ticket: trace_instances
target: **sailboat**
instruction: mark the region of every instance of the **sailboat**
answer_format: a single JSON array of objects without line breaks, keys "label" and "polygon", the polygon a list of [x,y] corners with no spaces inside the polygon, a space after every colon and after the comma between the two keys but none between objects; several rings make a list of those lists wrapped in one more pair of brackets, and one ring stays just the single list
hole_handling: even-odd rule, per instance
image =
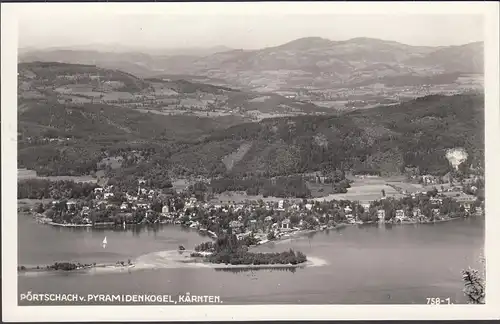
[{"label": "sailboat", "polygon": [[107,238],[105,237],[102,243],[103,248],[105,248],[107,244]]}]

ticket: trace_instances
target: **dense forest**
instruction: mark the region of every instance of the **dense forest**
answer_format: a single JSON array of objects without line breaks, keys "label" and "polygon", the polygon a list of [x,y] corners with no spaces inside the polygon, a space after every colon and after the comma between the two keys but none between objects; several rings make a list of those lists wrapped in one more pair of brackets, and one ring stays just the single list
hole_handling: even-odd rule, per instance
[{"label": "dense forest", "polygon": [[[131,178],[139,175],[158,180],[160,187],[175,176],[204,176],[210,178],[240,179],[229,185],[226,180],[216,182],[219,191],[230,186],[241,187],[242,179],[267,179],[315,171],[329,171],[338,170],[385,175],[402,173],[406,167],[418,168],[421,174],[444,175],[452,169],[445,153],[449,148],[463,147],[469,155],[464,167],[484,168],[484,98],[478,95],[458,95],[454,96],[428,96],[397,105],[356,111],[339,116],[307,116],[267,119],[257,123],[241,123],[188,116],[167,116],[139,113],[132,110],[99,105],[88,105],[80,107],[44,106],[21,111],[19,115],[20,124],[29,132],[40,131],[40,128],[26,126],[31,124],[72,134],[72,140],[64,142],[35,142],[24,139],[19,142],[19,166],[37,170],[41,175],[73,175],[94,173],[103,159],[119,155],[123,157],[121,168],[108,170],[110,176],[120,178]],[[243,145],[250,147],[229,169],[222,160]],[[116,152],[112,147],[119,144],[132,148],[133,153]],[[253,192],[267,188],[256,180],[250,180],[259,184],[245,187]]]},{"label": "dense forest", "polygon": [[[219,237],[213,244],[212,242],[204,243],[194,249],[197,251],[209,251],[213,253],[207,257],[207,261],[214,263],[222,263],[236,265],[242,264],[247,265],[274,264],[299,264],[307,261],[306,255],[299,251],[295,251],[291,249],[287,251],[275,253],[256,253],[248,252],[248,244],[252,244],[246,240],[238,240],[235,234],[229,234]],[[198,256],[199,254],[195,252],[192,256]]]},{"label": "dense forest", "polygon": [[[257,123],[240,124],[221,130],[216,130],[204,139],[204,144],[187,148],[180,152],[186,162],[195,159],[196,154],[206,146],[230,140],[239,143],[252,143],[251,148],[241,160],[232,168],[231,173],[239,176],[260,175],[267,177],[280,176],[313,171],[338,169],[355,171],[369,170],[373,173],[384,174],[399,174],[407,166],[418,167],[422,174],[444,175],[452,169],[446,157],[446,151],[451,148],[462,147],[468,152],[467,166],[483,167],[484,161],[484,101],[481,95],[457,95],[455,96],[428,96],[398,105],[357,111],[340,116],[306,116],[270,119]],[[222,156],[211,161],[217,166]]]}]

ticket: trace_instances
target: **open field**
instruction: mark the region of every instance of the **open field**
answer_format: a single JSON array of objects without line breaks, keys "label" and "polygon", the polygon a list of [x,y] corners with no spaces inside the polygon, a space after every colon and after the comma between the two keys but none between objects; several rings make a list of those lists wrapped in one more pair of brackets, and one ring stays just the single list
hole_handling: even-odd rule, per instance
[{"label": "open field", "polygon": [[50,176],[46,177],[38,176],[36,172],[36,171],[24,169],[19,169],[18,172],[18,180],[36,179],[54,181],[60,181],[62,180],[78,182],[82,182],[97,183],[97,179],[92,177],[93,176]]},{"label": "open field", "polygon": [[214,204],[221,203],[226,203],[230,202],[239,203],[245,202],[247,200],[251,201],[260,200],[260,199],[265,202],[277,202],[281,200],[296,201],[300,201],[303,199],[293,198],[289,198],[267,197],[265,198],[261,195],[248,195],[244,192],[225,192],[216,196],[209,202]]},{"label": "open field", "polygon": [[174,190],[177,192],[179,192],[186,189],[190,184],[188,180],[184,179],[177,179],[174,181],[172,181],[172,185]]},{"label": "open field", "polygon": [[[313,199],[321,201],[324,200],[347,200],[364,202],[368,202],[382,198],[382,189],[387,197],[392,197],[399,198],[404,196],[391,186],[394,186],[410,193],[420,191],[427,191],[433,189],[433,185],[429,186],[425,186],[415,183],[410,183],[405,181],[404,177],[383,177],[369,178],[349,177],[353,182],[347,193],[341,193],[333,194],[331,184],[319,184],[312,182],[307,183],[308,187],[311,192]],[[284,198],[270,197],[265,198],[261,195],[248,195],[244,192],[223,192],[210,201],[213,203],[223,203],[232,202],[237,203],[249,200],[277,201],[285,199]],[[301,201],[301,199],[295,198],[286,198],[291,201]],[[445,189],[449,188],[448,184],[443,185]]]},{"label": "open field", "polygon": [[385,178],[381,177],[373,178],[361,178],[355,177],[353,182],[347,193],[341,194],[332,194],[319,198],[315,198],[318,200],[346,200],[366,202],[380,199],[382,196],[382,190],[384,190],[387,197],[394,197],[398,198],[403,196],[399,193],[393,188],[387,184],[390,184],[399,187],[410,192],[415,191],[422,190],[422,186],[405,182],[396,178]]},{"label": "open field", "polygon": [[232,169],[235,164],[242,160],[245,155],[250,149],[252,147],[252,143],[243,143],[236,151],[228,155],[222,159],[222,161],[225,165],[228,171]]},{"label": "open field", "polygon": [[18,205],[18,208],[31,208],[41,203],[46,204],[47,204],[53,201],[53,199],[18,199],[17,201]]},{"label": "open field", "polygon": [[117,169],[121,167],[123,161],[123,157],[119,156],[115,157],[110,157],[104,158],[100,163],[100,167],[109,165],[112,169]]},{"label": "open field", "polygon": [[312,182],[307,182],[307,186],[308,188],[311,192],[312,197],[315,198],[327,196],[333,194],[334,194],[334,190],[331,184],[324,184]]}]

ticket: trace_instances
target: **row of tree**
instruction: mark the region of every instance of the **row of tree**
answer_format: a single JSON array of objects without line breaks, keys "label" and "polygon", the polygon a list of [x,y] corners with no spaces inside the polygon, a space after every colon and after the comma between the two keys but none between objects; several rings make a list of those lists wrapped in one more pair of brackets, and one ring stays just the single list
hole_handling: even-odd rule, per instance
[{"label": "row of tree", "polygon": [[93,183],[88,183],[86,182],[82,183],[66,180],[52,181],[44,179],[27,179],[18,182],[18,199],[46,199],[50,198],[52,199],[71,198],[75,199],[84,198],[89,198],[93,196],[93,192],[97,185]]},{"label": "row of tree", "polygon": [[213,192],[219,194],[228,191],[245,191],[249,195],[262,195],[266,197],[270,196],[284,198],[292,197],[299,198],[306,198],[311,196],[311,193],[304,179],[300,176],[292,176],[288,177],[277,177],[273,179],[269,179],[257,177],[242,178],[232,177],[228,177],[212,180],[210,186]]}]

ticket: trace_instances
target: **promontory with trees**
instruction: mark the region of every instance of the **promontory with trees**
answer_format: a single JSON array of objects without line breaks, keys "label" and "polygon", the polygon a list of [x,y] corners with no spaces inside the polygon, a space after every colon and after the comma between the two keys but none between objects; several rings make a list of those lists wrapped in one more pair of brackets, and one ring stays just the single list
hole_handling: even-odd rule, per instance
[{"label": "promontory with trees", "polygon": [[252,236],[248,236],[240,240],[235,234],[228,234],[220,236],[213,242],[209,241],[201,244],[195,247],[195,251],[190,255],[193,257],[202,257],[208,262],[220,264],[221,263],[235,265],[274,265],[278,264],[283,265],[295,265],[303,263],[307,261],[306,255],[299,251],[295,251],[291,249],[287,251],[275,253],[257,253],[248,251],[249,247],[257,244],[259,241]]}]

